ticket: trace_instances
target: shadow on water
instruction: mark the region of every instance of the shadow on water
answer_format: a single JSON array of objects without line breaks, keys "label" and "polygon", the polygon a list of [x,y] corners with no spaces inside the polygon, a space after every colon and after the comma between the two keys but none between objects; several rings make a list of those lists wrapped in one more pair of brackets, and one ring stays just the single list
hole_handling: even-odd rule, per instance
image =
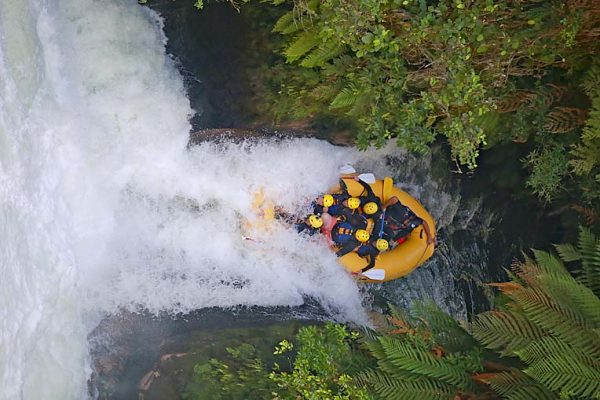
[{"label": "shadow on water", "polygon": [[144,313],[125,312],[105,318],[89,336],[94,364],[94,373],[89,384],[91,393],[102,399],[124,400],[136,398],[143,393],[146,399],[178,399],[192,373],[195,364],[226,355],[226,348],[248,342],[270,353],[275,345],[284,338],[291,338],[300,326],[311,323],[321,323],[328,318],[316,302],[308,300],[301,307],[242,307],[231,309],[210,308],[183,315],[169,315],[157,316]]}]

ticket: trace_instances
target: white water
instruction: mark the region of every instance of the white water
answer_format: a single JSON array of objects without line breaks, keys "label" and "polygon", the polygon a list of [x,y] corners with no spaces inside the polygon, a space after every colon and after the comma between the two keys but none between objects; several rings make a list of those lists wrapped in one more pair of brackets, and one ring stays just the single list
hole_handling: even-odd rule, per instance
[{"label": "white water", "polygon": [[86,384],[89,374],[87,335],[102,315],[123,309],[178,312],[209,306],[256,305],[299,305],[307,295],[316,299],[338,319],[366,322],[358,288],[336,263],[333,255],[318,241],[303,240],[283,225],[260,235],[268,244],[241,242],[240,216],[250,215],[252,192],[265,185],[268,195],[290,209],[300,211],[298,200],[321,192],[334,182],[337,167],[347,161],[376,166],[378,154],[335,148],[318,140],[266,141],[253,144],[205,145],[186,151],[190,110],[180,76],[165,53],[159,18],[132,0],[1,0],[0,13],[0,399],[78,399],[87,397]]}]

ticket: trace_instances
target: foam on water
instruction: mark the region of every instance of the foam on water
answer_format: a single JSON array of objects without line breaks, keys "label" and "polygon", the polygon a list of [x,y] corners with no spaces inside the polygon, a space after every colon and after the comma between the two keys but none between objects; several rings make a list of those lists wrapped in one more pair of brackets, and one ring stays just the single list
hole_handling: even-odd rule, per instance
[{"label": "foam on water", "polygon": [[0,235],[0,399],[72,399],[86,397],[86,381],[89,374],[87,335],[102,314],[125,308],[175,313],[210,306],[257,305],[299,305],[307,296],[315,299],[340,320],[366,321],[358,288],[336,263],[334,257],[319,240],[302,240],[286,225],[275,223],[271,230],[254,232],[259,242],[243,242],[241,237],[255,191],[264,186],[267,196],[294,212],[305,212],[303,201],[333,185],[337,167],[346,162],[360,162],[375,166],[382,152],[359,153],[310,139],[214,144],[207,143],[190,150],[185,150],[191,110],[179,75],[166,53],[159,18],[133,0],[7,0],[0,2]]}]

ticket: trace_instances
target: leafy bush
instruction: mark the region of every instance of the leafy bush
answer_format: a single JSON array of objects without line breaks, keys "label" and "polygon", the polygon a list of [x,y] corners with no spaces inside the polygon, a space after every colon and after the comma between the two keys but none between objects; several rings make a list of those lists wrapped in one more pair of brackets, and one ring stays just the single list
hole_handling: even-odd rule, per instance
[{"label": "leafy bush", "polygon": [[450,1],[428,2],[416,0],[355,1],[335,0],[289,1],[293,8],[279,19],[273,30],[287,37],[283,52],[289,67],[278,69],[279,95],[289,117],[311,116],[328,106],[330,114],[351,119],[357,126],[359,147],[364,148],[370,144],[381,145],[391,138],[395,138],[400,146],[423,152],[438,134],[445,136],[457,161],[473,169],[481,145],[485,144],[487,133],[481,119],[498,107],[499,98],[514,91],[517,77],[541,77],[552,68],[576,69],[585,58],[599,51],[593,31],[598,19],[596,2],[526,1],[517,6],[507,1]]}]

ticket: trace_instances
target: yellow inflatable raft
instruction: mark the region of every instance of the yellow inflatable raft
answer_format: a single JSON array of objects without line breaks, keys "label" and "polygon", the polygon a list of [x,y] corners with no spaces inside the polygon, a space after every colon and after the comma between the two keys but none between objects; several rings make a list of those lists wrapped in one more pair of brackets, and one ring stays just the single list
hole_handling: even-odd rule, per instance
[{"label": "yellow inflatable raft", "polygon": [[[367,278],[363,280],[373,282],[388,281],[402,277],[410,273],[431,257],[434,252],[434,244],[427,244],[427,238],[423,227],[419,226],[408,236],[406,241],[391,250],[379,254],[371,271],[383,270],[383,279],[372,280]],[[432,217],[418,201],[394,185],[391,178],[387,177],[383,180],[376,180],[370,185],[375,195],[381,199],[382,204],[392,197],[397,197],[401,203],[407,206],[419,217],[427,223],[433,236],[436,232],[435,223]],[[246,222],[245,229],[250,232],[267,230],[275,218],[274,203],[266,198],[262,188],[254,194],[252,206],[258,219]],[[368,264],[367,260],[352,251],[337,260],[351,273],[357,273]],[[342,178],[350,195],[357,197],[363,194],[364,187],[352,176]],[[340,187],[332,189],[332,192],[339,191]],[[252,240],[244,235],[245,240]],[[369,224],[372,228],[373,224]]]},{"label": "yellow inflatable raft", "polygon": [[[368,280],[374,282],[388,281],[405,276],[417,268],[434,254],[434,243],[427,244],[427,238],[423,227],[419,226],[408,236],[407,240],[393,249],[382,253],[378,255],[373,270],[380,269],[385,271],[383,280]],[[382,204],[392,197],[397,197],[401,203],[408,207],[429,226],[431,235],[435,236],[435,223],[432,217],[418,201],[408,194],[394,185],[391,178],[387,177],[383,180],[377,180],[370,185],[374,192],[381,200]],[[368,264],[367,260],[352,252],[339,258],[339,262],[350,272],[354,273],[358,272]],[[365,189],[353,177],[343,179],[351,196],[360,196]]]}]

